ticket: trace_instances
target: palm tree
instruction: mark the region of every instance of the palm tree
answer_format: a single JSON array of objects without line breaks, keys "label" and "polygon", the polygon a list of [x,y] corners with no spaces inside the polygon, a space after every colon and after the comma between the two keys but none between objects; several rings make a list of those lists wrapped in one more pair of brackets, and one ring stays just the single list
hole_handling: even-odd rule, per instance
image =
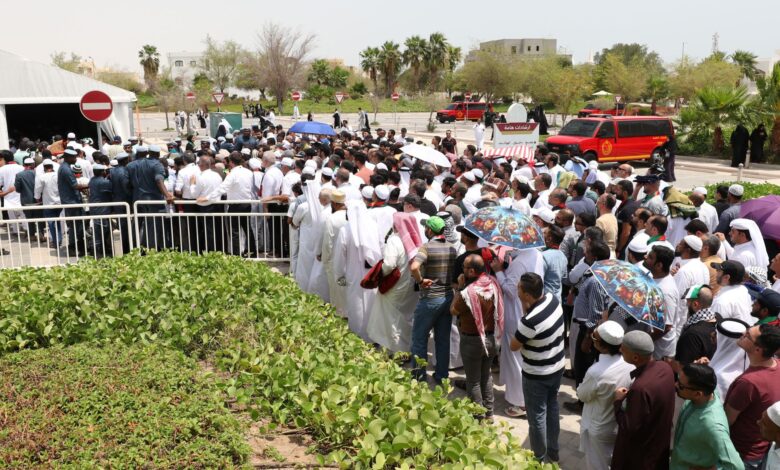
[{"label": "palm tree", "polygon": [[451,73],[455,71],[462,57],[462,48],[450,45],[449,44],[447,51],[447,71]]},{"label": "palm tree", "polygon": [[329,65],[327,61],[323,59],[316,59],[311,64],[310,69],[307,80],[321,86],[327,84],[329,77],[330,69]]},{"label": "palm tree", "polygon": [[142,66],[144,71],[144,80],[148,89],[153,90],[155,86],[160,65],[160,55],[155,45],[142,45],[142,48],[138,51],[139,62]]},{"label": "palm tree", "polygon": [[368,77],[372,80],[374,87],[374,91],[376,94],[378,85],[377,86],[380,63],[380,50],[375,47],[369,47],[360,52],[361,62],[361,67],[364,72],[370,76]]},{"label": "palm tree", "polygon": [[402,57],[399,45],[391,41],[386,41],[381,47],[379,51],[379,63],[385,83],[385,94],[388,98],[394,90],[402,64]]},{"label": "palm tree", "polygon": [[724,147],[723,126],[743,121],[749,111],[746,107],[749,101],[749,96],[745,87],[732,88],[728,87],[706,87],[699,90],[691,104],[690,109],[695,120],[694,126],[713,131],[712,150],[717,154],[722,153]]},{"label": "palm tree", "polygon": [[669,84],[666,78],[662,76],[653,76],[648,79],[645,92],[645,97],[651,100],[651,113],[655,116],[657,109],[657,105],[658,101],[668,98],[670,94]]},{"label": "palm tree", "polygon": [[756,82],[762,104],[766,112],[773,117],[774,121],[770,135],[770,151],[780,156],[780,62],[774,64],[772,72],[766,76],[762,75],[758,77]]},{"label": "palm tree", "polygon": [[442,33],[436,32],[429,35],[428,46],[426,53],[426,63],[430,79],[430,84],[431,90],[437,89],[438,83],[441,73],[449,65],[448,54],[450,46],[445,36]]},{"label": "palm tree", "polygon": [[[736,50],[730,60],[740,68],[742,74],[741,79],[743,77],[754,82],[761,72],[756,65],[757,56],[749,51]],[[739,85],[739,81],[737,81],[737,86]]]},{"label": "palm tree", "polygon": [[421,68],[424,64],[427,45],[426,40],[416,35],[407,38],[404,44],[406,48],[402,55],[404,64],[410,67],[413,77],[414,86],[418,89],[422,88],[420,85],[420,76]]}]

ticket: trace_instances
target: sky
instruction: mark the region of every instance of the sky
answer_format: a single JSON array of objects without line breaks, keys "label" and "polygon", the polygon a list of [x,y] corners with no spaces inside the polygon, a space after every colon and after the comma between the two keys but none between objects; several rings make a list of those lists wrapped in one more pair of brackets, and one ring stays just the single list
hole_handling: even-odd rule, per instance
[{"label": "sky", "polygon": [[667,63],[679,60],[683,52],[694,58],[705,58],[712,50],[713,34],[719,34],[719,50],[729,53],[739,49],[751,51],[760,58],[773,56],[780,48],[777,20],[780,16],[780,0],[745,0],[738,2],[720,0],[588,1],[566,0],[548,1],[450,1],[400,0],[379,3],[369,0],[276,2],[241,0],[222,2],[195,0],[180,1],[146,0],[100,2],[83,0],[58,1],[50,0],[2,1],[3,30],[0,49],[48,64],[54,51],[72,52],[94,59],[98,68],[112,67],[141,72],[136,54],[143,44],[154,44],[161,53],[161,65],[168,65],[167,52],[201,51],[207,34],[220,41],[233,40],[252,50],[257,47],[257,32],[269,21],[316,36],[310,58],[340,58],[348,65],[359,65],[359,52],[368,46],[378,46],[389,39],[401,43],[412,34],[426,37],[433,32],[443,32],[452,45],[461,47],[465,54],[483,41],[505,38],[555,38],[577,63],[586,61],[590,55],[619,42],[645,44]]}]

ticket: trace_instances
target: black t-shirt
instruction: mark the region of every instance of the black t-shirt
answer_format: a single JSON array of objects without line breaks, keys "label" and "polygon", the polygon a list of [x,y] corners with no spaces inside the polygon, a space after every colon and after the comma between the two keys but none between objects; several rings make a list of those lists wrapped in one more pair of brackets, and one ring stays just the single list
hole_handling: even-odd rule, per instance
[{"label": "black t-shirt", "polygon": [[421,197],[420,211],[429,216],[434,216],[437,214],[438,210],[434,203],[427,199]]},{"label": "black t-shirt", "polygon": [[632,216],[636,210],[640,205],[640,202],[632,199],[622,202],[616,214],[617,221],[621,223],[631,223]]},{"label": "black t-shirt", "polygon": [[675,359],[682,364],[688,364],[702,357],[712,358],[716,349],[716,343],[715,338],[716,326],[715,322],[700,321],[684,329],[677,343]]}]

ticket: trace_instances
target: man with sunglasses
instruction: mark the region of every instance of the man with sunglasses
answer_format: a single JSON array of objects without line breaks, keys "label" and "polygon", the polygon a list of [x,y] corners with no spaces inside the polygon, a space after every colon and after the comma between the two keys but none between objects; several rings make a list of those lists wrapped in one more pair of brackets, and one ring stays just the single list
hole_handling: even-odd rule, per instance
[{"label": "man with sunglasses", "polygon": [[683,366],[678,375],[675,386],[678,397],[685,400],[676,425],[670,465],[670,470],[685,470],[693,468],[744,469],[742,462],[730,438],[727,418],[720,401],[715,393],[716,385],[716,375],[709,365],[690,363]]}]

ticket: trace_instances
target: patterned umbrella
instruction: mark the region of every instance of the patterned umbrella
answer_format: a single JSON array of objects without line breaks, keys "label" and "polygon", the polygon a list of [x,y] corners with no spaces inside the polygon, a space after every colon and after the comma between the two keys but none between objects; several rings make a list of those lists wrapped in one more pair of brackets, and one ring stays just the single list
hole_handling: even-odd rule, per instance
[{"label": "patterned umbrella", "polygon": [[611,259],[596,262],[590,267],[597,281],[605,291],[607,295],[639,322],[645,323],[656,329],[663,330],[665,325],[664,318],[664,295],[654,280],[634,264],[624,261]]},{"label": "patterned umbrella", "polygon": [[467,217],[464,224],[466,229],[473,233],[486,242],[518,249],[538,248],[545,246],[542,231],[538,225],[530,218],[516,210],[497,206],[483,208]]}]

